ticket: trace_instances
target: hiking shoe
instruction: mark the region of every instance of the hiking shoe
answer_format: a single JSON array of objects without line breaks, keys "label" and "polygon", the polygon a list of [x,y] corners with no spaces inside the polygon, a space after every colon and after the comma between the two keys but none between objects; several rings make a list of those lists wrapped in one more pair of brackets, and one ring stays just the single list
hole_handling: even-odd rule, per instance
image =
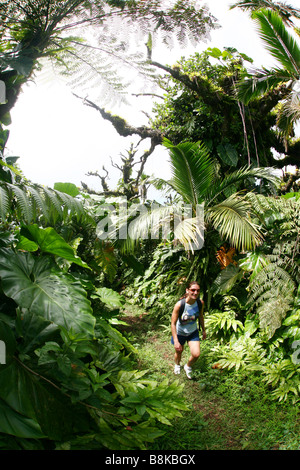
[{"label": "hiking shoe", "polygon": [[180,365],[175,364],[174,369],[174,374],[179,375],[180,373]]},{"label": "hiking shoe", "polygon": [[186,373],[186,375],[188,379],[192,379],[192,368],[188,366],[186,365],[188,364],[184,365],[184,369]]}]

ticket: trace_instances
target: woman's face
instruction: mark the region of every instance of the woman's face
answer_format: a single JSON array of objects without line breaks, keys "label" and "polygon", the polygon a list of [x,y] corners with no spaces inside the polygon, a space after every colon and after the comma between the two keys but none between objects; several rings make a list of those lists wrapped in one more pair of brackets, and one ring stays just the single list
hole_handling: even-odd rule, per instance
[{"label": "woman's face", "polygon": [[197,284],[192,284],[187,290],[186,288],[186,292],[189,298],[195,300],[197,299],[200,293],[200,286]]}]

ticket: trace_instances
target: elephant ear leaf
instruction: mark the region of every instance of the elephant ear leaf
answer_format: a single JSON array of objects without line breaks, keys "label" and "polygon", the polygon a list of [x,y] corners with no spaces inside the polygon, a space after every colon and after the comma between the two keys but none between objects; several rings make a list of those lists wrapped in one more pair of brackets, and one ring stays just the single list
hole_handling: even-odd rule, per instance
[{"label": "elephant ear leaf", "polygon": [[4,401],[0,399],[0,432],[20,437],[29,438],[41,438],[45,437],[42,432],[37,422],[30,418],[24,416],[20,414],[13,409]]},{"label": "elephant ear leaf", "polygon": [[101,301],[110,307],[121,308],[124,304],[125,301],[123,297],[117,292],[112,289],[103,287],[97,289],[95,295],[92,295],[92,298],[96,298],[99,297]]},{"label": "elephant ear leaf", "polygon": [[33,314],[40,316],[58,326],[72,331],[77,335],[85,338],[89,337],[93,337],[95,321],[90,302],[87,298],[86,293],[81,284],[75,280],[71,275],[64,274],[56,270],[54,263],[52,259],[44,256],[38,257],[33,257],[31,253],[14,252],[14,250],[3,248],[0,252],[0,273],[2,288],[6,296],[10,297],[17,303],[20,308],[28,309]]},{"label": "elephant ear leaf", "polygon": [[36,224],[25,226],[23,226],[20,233],[21,237],[20,241],[17,247],[19,249],[24,249],[28,251],[36,251],[39,247],[41,251],[47,253],[63,258],[70,262],[89,269],[91,268],[75,254],[73,248],[51,227],[45,228],[41,228]]},{"label": "elephant ear leaf", "polygon": [[11,434],[20,437],[26,437],[39,438],[47,436],[53,439],[59,440],[68,437],[74,428],[75,422],[87,419],[85,410],[80,409],[76,404],[69,406],[68,398],[50,384],[44,381],[39,380],[33,372],[29,369],[25,369],[24,365],[18,360],[14,360],[8,367],[0,370],[0,379],[1,383],[0,394],[0,432]]}]

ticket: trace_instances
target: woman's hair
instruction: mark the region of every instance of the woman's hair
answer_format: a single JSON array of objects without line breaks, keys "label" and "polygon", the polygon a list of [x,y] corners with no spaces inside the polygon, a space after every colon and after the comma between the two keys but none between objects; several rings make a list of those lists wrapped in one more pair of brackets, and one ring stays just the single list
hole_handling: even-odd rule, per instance
[{"label": "woman's hair", "polygon": [[[195,281],[191,281],[193,282],[189,282],[186,286],[186,290],[190,289],[193,285],[198,285],[200,288],[200,286],[199,282]],[[185,292],[183,296],[180,299],[180,300],[187,297],[187,293]]]}]

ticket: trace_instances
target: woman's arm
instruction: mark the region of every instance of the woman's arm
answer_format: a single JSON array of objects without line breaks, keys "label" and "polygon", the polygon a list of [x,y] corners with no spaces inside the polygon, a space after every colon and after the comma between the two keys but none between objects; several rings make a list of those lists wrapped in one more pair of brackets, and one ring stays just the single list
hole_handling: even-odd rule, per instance
[{"label": "woman's arm", "polygon": [[175,350],[178,351],[182,351],[182,345],[179,343],[177,335],[176,326],[177,321],[179,317],[180,306],[180,302],[177,302],[173,310],[171,320],[171,332],[173,337]]},{"label": "woman's arm", "polygon": [[202,304],[202,308],[200,313],[199,314],[199,330],[201,325],[202,333],[202,335],[203,339],[206,339],[206,333],[204,321],[204,317],[203,313],[204,309],[204,302],[202,301],[201,300]]}]

